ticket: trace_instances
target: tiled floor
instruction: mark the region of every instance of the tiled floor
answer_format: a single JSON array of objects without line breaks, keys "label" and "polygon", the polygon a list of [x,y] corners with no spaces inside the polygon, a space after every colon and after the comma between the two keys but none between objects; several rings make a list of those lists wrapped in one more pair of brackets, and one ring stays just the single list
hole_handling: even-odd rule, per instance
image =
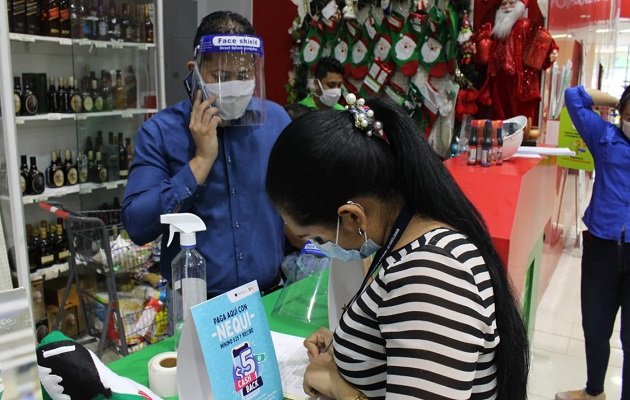
[{"label": "tiled floor", "polygon": [[[534,335],[532,342],[532,365],[529,383],[529,400],[553,400],[556,392],[581,388],[585,386],[586,374],[584,351],[584,340],[581,325],[580,298],[580,249],[575,249],[571,245],[562,256],[554,274],[537,310]],[[609,400],[619,399],[621,387],[621,368],[623,359],[619,337],[619,320],[618,318],[611,342],[611,353],[605,388]]]}]

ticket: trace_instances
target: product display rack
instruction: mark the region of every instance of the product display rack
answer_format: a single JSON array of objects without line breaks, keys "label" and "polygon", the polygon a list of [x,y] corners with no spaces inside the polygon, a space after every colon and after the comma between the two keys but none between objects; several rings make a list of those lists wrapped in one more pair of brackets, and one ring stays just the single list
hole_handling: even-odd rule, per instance
[{"label": "product display rack", "polygon": [[[53,278],[67,270],[67,262],[33,272],[29,271],[26,225],[44,219],[50,220],[50,216],[38,207],[38,203],[52,198],[74,210],[96,209],[103,200],[110,201],[117,196],[121,202],[127,177],[110,174],[107,180],[99,182],[88,181],[58,188],[46,187],[42,193],[22,195],[20,187],[20,155],[36,156],[38,169],[43,173],[51,163],[51,151],[60,150],[60,163],[64,158],[64,152],[69,149],[76,166],[78,155],[84,153],[87,136],[96,136],[96,131],[103,131],[105,138],[103,145],[107,144],[107,133],[112,132],[133,140],[139,126],[164,106],[164,65],[162,23],[162,0],[136,0],[133,5],[151,4],[154,28],[153,43],[94,40],[82,38],[55,37],[9,32],[7,2],[0,2],[0,57],[1,101],[0,134],[2,145],[0,152],[0,163],[6,174],[0,177],[0,203],[7,250],[19,285],[28,289],[32,280]],[[82,89],[78,83],[90,69],[97,72],[112,71],[111,80],[115,79],[115,71],[122,71],[122,77],[133,76],[137,89],[135,101],[128,101],[134,106],[91,112],[45,112],[33,115],[15,115],[13,77],[22,77],[22,73],[46,74],[45,83],[47,87],[50,78],[66,80],[71,76],[75,78],[77,93]],[[134,68],[128,73],[129,66]]]}]

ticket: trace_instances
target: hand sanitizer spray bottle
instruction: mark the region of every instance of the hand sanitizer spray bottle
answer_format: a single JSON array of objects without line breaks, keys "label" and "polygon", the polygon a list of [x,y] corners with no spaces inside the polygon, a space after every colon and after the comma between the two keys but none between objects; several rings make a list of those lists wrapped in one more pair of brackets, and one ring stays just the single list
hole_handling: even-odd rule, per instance
[{"label": "hand sanitizer spray bottle", "polygon": [[163,214],[160,219],[162,224],[170,224],[170,231],[167,245],[170,245],[175,233],[180,232],[180,251],[172,261],[172,281],[173,307],[172,311],[174,330],[175,350],[177,350],[182,329],[185,321],[191,318],[190,308],[202,302],[207,300],[206,273],[206,262],[202,255],[195,249],[196,243],[196,237],[195,232],[205,231],[206,227],[202,220],[196,215],[188,213],[180,213],[176,214]]}]

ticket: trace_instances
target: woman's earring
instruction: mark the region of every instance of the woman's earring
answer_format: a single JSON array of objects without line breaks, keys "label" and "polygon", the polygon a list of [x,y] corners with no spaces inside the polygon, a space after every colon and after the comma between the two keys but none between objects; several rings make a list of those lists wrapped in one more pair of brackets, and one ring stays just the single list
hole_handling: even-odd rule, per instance
[{"label": "woman's earring", "polygon": [[358,232],[359,236],[364,236],[365,232],[360,228],[359,227]]}]

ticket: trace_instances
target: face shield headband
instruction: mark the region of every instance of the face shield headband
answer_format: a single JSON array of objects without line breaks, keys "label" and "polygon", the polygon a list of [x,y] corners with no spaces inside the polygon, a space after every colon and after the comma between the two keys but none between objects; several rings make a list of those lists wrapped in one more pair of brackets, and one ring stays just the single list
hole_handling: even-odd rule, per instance
[{"label": "face shield headband", "polygon": [[204,96],[214,98],[213,106],[217,107],[224,126],[261,125],[266,121],[266,108],[264,83],[263,42],[259,37],[251,35],[227,34],[204,35],[195,50],[195,72],[200,80]]}]

